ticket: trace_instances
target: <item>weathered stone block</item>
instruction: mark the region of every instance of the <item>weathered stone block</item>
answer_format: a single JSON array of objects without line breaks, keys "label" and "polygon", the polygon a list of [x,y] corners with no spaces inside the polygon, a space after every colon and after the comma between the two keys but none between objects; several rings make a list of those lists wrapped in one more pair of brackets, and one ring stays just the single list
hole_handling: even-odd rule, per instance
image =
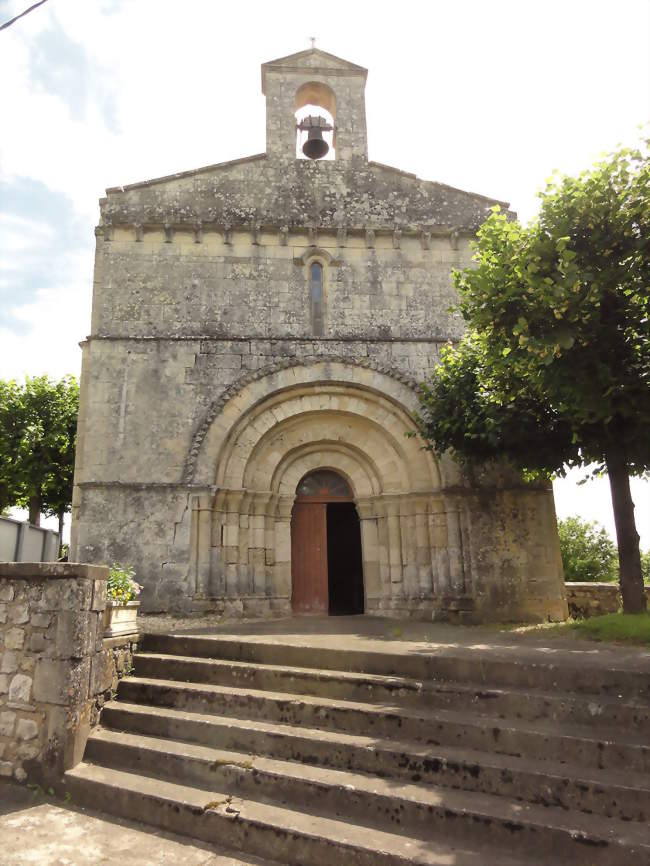
[{"label": "weathered stone block", "polygon": [[86,700],[88,695],[90,668],[90,659],[87,658],[79,661],[71,661],[42,658],[36,664],[34,680],[34,697],[36,701],[66,706],[73,706]]},{"label": "weathered stone block", "polygon": [[0,662],[0,672],[7,674],[13,673],[18,669],[19,659],[15,652],[8,652],[6,651],[2,653],[2,658]]},{"label": "weathered stone block", "polygon": [[26,719],[22,718],[18,720],[16,728],[16,736],[22,740],[33,740],[38,734],[38,724],[32,719]]},{"label": "weathered stone block", "polygon": [[44,652],[48,645],[47,639],[43,633],[35,632],[30,635],[28,643],[29,652],[38,653]]},{"label": "weathered stone block", "polygon": [[0,714],[0,736],[11,737],[13,734],[16,717],[16,712],[6,711],[1,713]]},{"label": "weathered stone block", "polygon": [[91,610],[96,611],[103,611],[106,605],[107,594],[106,589],[107,585],[106,580],[95,580],[93,583],[93,589],[91,606]]},{"label": "weathered stone block", "polygon": [[8,650],[17,650],[23,648],[25,634],[23,629],[19,628],[13,628],[6,631],[4,638],[5,648]]},{"label": "weathered stone block", "polygon": [[0,624],[3,624],[7,622],[7,607],[6,603],[0,603]]},{"label": "weathered stone block", "polygon": [[4,674],[0,674],[0,694],[6,694],[8,691],[9,678],[8,675],[3,673]]},{"label": "weathered stone block", "polygon": [[88,611],[65,610],[58,613],[56,625],[56,656],[60,658],[81,658],[94,653],[98,614]]},{"label": "weathered stone block", "polygon": [[26,603],[12,604],[9,609],[9,618],[11,622],[18,624],[23,624],[29,621],[29,608]]},{"label": "weathered stone block", "polygon": [[14,597],[14,586],[7,581],[2,579],[2,575],[0,573],[0,601],[5,602],[9,602],[13,601]]},{"label": "weathered stone block", "polygon": [[13,774],[13,763],[10,762],[0,761],[0,777],[11,777]]},{"label": "weathered stone block", "polygon": [[32,678],[25,674],[15,674],[10,683],[8,695],[8,699],[10,703],[25,705],[30,703],[32,687]]},{"label": "weathered stone block", "polygon": [[50,624],[52,617],[52,615],[48,613],[33,613],[30,620],[32,626],[39,628],[47,628]]},{"label": "weathered stone block", "polygon": [[95,654],[92,659],[91,666],[90,696],[99,694],[105,691],[111,687],[113,679],[113,655],[111,650],[104,650]]}]

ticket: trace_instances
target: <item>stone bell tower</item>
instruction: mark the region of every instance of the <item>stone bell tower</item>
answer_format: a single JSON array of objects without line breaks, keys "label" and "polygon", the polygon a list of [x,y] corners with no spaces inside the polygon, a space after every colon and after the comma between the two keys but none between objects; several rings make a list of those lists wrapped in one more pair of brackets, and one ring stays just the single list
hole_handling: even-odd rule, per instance
[{"label": "stone bell tower", "polygon": [[266,98],[266,152],[269,159],[294,162],[296,155],[296,133],[295,112],[309,104],[324,108],[331,115],[334,122],[334,138],[335,160],[350,163],[367,163],[367,138],[365,108],[365,86],[367,75],[366,69],[316,49],[310,49],[303,52],[262,64],[262,90]]}]

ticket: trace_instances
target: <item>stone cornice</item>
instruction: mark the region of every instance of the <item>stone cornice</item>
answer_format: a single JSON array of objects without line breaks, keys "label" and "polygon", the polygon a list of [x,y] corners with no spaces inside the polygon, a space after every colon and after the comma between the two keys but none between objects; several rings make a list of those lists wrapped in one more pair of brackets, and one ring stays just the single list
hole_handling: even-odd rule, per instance
[{"label": "stone cornice", "polygon": [[328,246],[333,248],[346,246],[350,237],[363,238],[367,249],[375,248],[377,237],[390,238],[394,249],[400,249],[402,239],[409,237],[419,239],[424,250],[430,248],[431,239],[448,239],[453,249],[457,248],[459,238],[473,238],[479,226],[448,226],[435,224],[405,225],[379,225],[371,223],[351,226],[343,224],[315,226],[311,224],[297,225],[254,223],[233,224],[185,213],[180,217],[172,211],[160,211],[148,218],[145,211],[141,214],[130,213],[126,214],[120,210],[113,211],[106,209],[99,225],[95,227],[95,235],[105,241],[113,241],[115,228],[132,230],[134,242],[142,242],[145,232],[158,232],[164,242],[173,243],[175,233],[182,232],[192,234],[195,243],[202,243],[206,234],[211,232],[221,235],[224,245],[232,245],[233,232],[249,233],[251,244],[263,246],[262,234],[278,235],[278,245],[285,246],[290,243],[290,235],[302,238],[306,236],[310,246],[316,248],[327,237],[332,239]]}]

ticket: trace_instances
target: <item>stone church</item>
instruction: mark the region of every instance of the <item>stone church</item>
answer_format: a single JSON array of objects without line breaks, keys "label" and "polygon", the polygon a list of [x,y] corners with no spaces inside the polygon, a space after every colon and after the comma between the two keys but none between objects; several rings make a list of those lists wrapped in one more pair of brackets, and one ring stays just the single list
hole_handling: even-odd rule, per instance
[{"label": "stone church", "polygon": [[266,98],[266,153],[107,190],[97,228],[91,334],[84,343],[71,556],[78,562],[132,564],[144,586],[143,610],[213,611],[247,615],[360,613],[468,621],[561,619],[566,611],[552,490],[546,485],[528,486],[500,472],[467,479],[447,455],[433,455],[413,436],[418,383],[432,372],[442,346],[462,334],[450,272],[471,262],[470,241],[496,201],[368,160],[364,94],[367,70],[314,48],[262,65],[262,90]]}]

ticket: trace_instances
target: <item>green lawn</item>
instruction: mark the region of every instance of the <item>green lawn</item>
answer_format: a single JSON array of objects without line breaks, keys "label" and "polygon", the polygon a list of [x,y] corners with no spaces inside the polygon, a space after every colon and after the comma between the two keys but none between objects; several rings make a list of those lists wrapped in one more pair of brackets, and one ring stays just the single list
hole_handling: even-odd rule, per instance
[{"label": "green lawn", "polygon": [[629,645],[638,645],[650,648],[650,612],[639,614],[624,614],[621,612],[583,619],[569,619],[562,623],[546,623],[534,625],[508,624],[495,624],[494,628],[503,631],[512,631],[524,633],[542,632],[551,635],[580,638],[613,643],[625,643]]},{"label": "green lawn", "polygon": [[553,631],[560,634],[570,632],[578,637],[610,642],[624,642],[634,644],[650,646],[650,613],[634,614],[625,614],[620,612],[578,620],[571,620],[553,627]]}]

